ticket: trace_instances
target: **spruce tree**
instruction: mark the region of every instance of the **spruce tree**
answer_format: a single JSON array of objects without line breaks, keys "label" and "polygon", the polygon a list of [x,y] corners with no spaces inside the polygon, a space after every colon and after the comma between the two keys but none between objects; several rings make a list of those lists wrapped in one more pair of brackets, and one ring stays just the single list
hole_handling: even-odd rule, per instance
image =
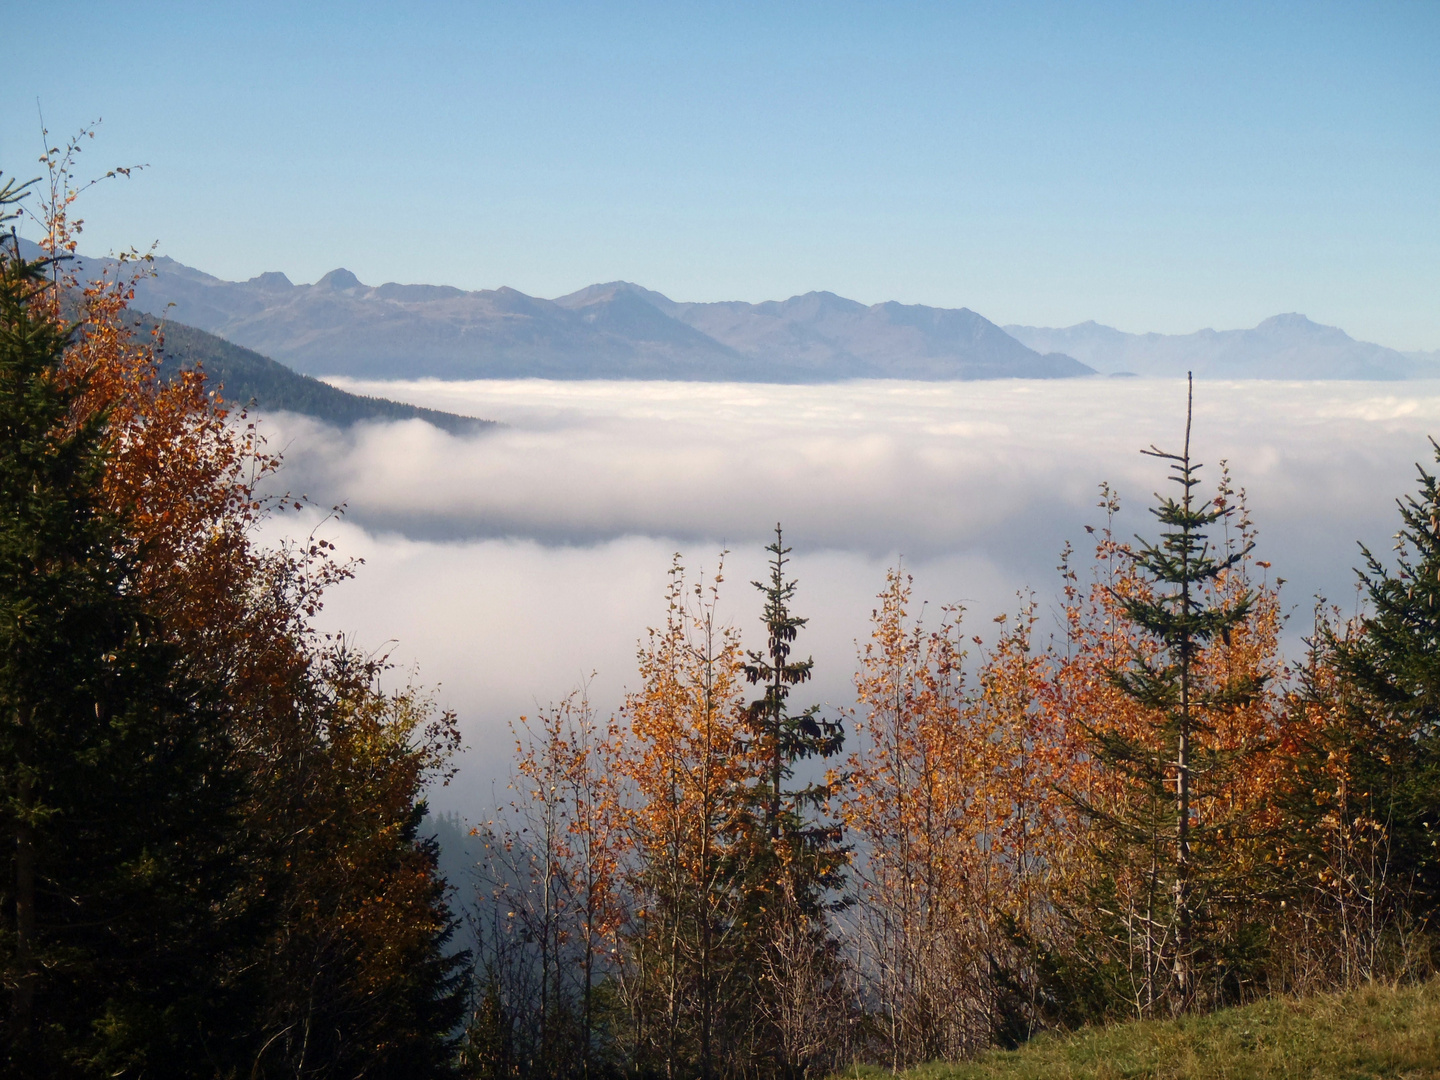
[{"label": "spruce tree", "polygon": [[[0,829],[6,848],[0,894],[0,957],[4,1064],[14,1075],[185,1075],[222,1061],[233,1047],[220,1016],[230,991],[219,977],[242,924],[225,905],[233,862],[228,829],[235,790],[213,695],[180,675],[174,656],[129,587],[136,554],[101,494],[108,445],[105,414],[82,415],[83,376],[63,367],[74,332],[53,320],[48,260],[24,260],[13,234],[0,241],[0,799]],[[10,182],[0,189],[0,210],[9,211],[24,192]]]},{"label": "spruce tree", "polygon": [[[1179,486],[1179,497],[1156,495],[1158,505],[1150,509],[1162,528],[1158,543],[1139,539],[1133,562],[1145,589],[1118,598],[1125,617],[1140,631],[1141,644],[1112,678],[1127,696],[1161,719],[1159,728],[1139,738],[1112,730],[1094,732],[1094,753],[1101,766],[1122,773],[1144,794],[1125,816],[1097,814],[1100,828],[1120,837],[1119,851],[1149,846],[1157,875],[1167,880],[1169,898],[1145,914],[1147,1008],[1166,997],[1173,1007],[1187,1008],[1196,994],[1194,963],[1200,945],[1195,934],[1203,913],[1203,895],[1197,896],[1195,845],[1205,832],[1196,824],[1196,782],[1227,764],[1200,741],[1215,711],[1245,700],[1259,689],[1252,685],[1202,685],[1196,675],[1196,659],[1205,647],[1245,623],[1254,601],[1248,589],[1221,602],[1205,589],[1246,557],[1252,545],[1225,549],[1211,543],[1208,531],[1231,515],[1230,505],[1197,496],[1199,464],[1191,459],[1193,384],[1187,380],[1187,411],[1183,451],[1177,454],[1151,447],[1142,453],[1170,463],[1170,480]],[[1162,983],[1160,965],[1168,966],[1168,990]]]},{"label": "spruce tree", "polygon": [[[1397,501],[1401,519],[1393,570],[1362,545],[1366,569],[1358,572],[1370,611],[1360,622],[1360,633],[1341,637],[1331,634],[1328,642],[1341,676],[1351,691],[1346,705],[1354,716],[1346,731],[1352,736],[1344,748],[1352,764],[1356,790],[1367,798],[1373,816],[1386,827],[1390,852],[1389,875],[1398,894],[1405,895],[1415,924],[1424,926],[1440,911],[1440,756],[1440,481],[1418,464],[1419,492]],[[1436,460],[1440,462],[1440,445],[1432,440]]]},{"label": "spruce tree", "polygon": [[758,776],[751,793],[767,843],[770,875],[776,878],[789,874],[789,885],[807,912],[818,911],[825,893],[838,885],[845,854],[839,845],[839,827],[816,820],[816,813],[831,792],[828,784],[813,781],[792,789],[785,786],[794,776],[796,763],[812,758],[826,760],[843,750],[844,732],[840,722],[823,718],[818,704],[793,712],[788,704],[791,690],[812,679],[814,659],[796,660],[792,656],[798,633],[809,620],[794,615],[790,608],[798,582],[785,576],[790,548],[784,546],[781,526],[777,523],[774,541],[765,548],[771,554],[769,580],[751,583],[766,597],[762,616],[767,638],[765,651],[748,651],[744,673],[749,684],[764,688],[761,696],[748,705],[746,719]]},{"label": "spruce tree", "polygon": [[829,784],[815,780],[792,786],[797,764],[812,758],[822,762],[843,750],[844,734],[841,722],[822,718],[818,704],[794,712],[790,706],[790,693],[813,677],[814,659],[797,660],[793,654],[798,633],[808,622],[790,610],[798,582],[787,577],[788,549],[777,523],[767,580],[752,583],[764,594],[765,651],[748,651],[744,672],[746,680],[764,691],[747,706],[745,718],[754,775],[741,852],[750,956],[757,1016],[766,1018],[768,1028],[760,1041],[775,1076],[801,1077],[816,1063],[817,1046],[823,1047],[830,993],[836,981],[838,948],[826,924],[826,913],[841,906],[833,894],[841,886],[847,857],[840,826],[823,818],[823,806],[831,791]]}]

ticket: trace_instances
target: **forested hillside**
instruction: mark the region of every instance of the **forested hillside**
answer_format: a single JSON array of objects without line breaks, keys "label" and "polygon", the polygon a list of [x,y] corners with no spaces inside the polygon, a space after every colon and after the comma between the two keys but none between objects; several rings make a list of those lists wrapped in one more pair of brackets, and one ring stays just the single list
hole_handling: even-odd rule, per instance
[{"label": "forested hillside", "polygon": [[[442,412],[380,398],[352,394],[295,371],[265,356],[195,327],[132,309],[128,313],[133,333],[156,338],[160,378],[171,380],[183,369],[203,368],[212,389],[222,394],[225,400],[242,408],[252,406],[261,411],[286,411],[299,413],[342,427],[363,421],[386,421],[420,419],[454,434],[473,433],[493,426],[494,422]],[[128,281],[132,288],[142,288],[148,273],[135,273],[136,265],[125,272],[116,260],[89,260],[67,256],[63,263],[67,275],[79,283],[92,272]],[[43,260],[47,250],[32,241],[16,240],[16,251],[27,259]],[[65,313],[72,318],[78,314],[73,297],[65,298]]]},{"label": "forested hillside", "polygon": [[[311,416],[339,427],[363,421],[389,421],[419,419],[454,434],[472,433],[494,426],[494,422],[437,411],[381,398],[353,394],[292,370],[273,360],[198,329],[170,321],[161,325],[160,377],[173,380],[182,369],[202,368],[210,385],[219,390],[226,400],[243,407],[249,405],[260,411],[283,410]],[[157,320],[141,315],[137,332],[148,333],[157,328]]]}]

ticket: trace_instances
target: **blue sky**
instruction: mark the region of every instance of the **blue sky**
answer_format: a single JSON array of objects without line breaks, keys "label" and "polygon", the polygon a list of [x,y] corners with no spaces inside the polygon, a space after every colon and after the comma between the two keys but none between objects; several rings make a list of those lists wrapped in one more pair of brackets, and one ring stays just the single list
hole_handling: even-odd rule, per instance
[{"label": "blue sky", "polygon": [[1440,349],[1440,4],[772,4],[97,4],[51,0],[7,21],[7,59],[0,77],[0,170],[27,176],[41,147],[36,100],[55,139],[103,116],[87,165],[148,163],[146,172],[86,195],[88,251],[158,243],[162,252],[230,279],[278,269],[303,282],[343,265],[367,281],[421,281],[559,295],[598,280],[631,279],[680,299],[769,299],[822,288],[856,298],[968,306],[997,321],[1063,325],[1091,318],[1130,330],[1185,331],[1250,325],[1273,313],[1295,310],[1397,348]]}]

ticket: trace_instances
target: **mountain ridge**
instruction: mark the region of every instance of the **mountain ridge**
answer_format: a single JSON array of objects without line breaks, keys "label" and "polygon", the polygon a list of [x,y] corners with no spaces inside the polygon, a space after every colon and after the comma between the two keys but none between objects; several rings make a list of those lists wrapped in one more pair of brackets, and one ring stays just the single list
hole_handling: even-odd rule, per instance
[{"label": "mountain ridge", "polygon": [[[341,428],[364,422],[390,422],[418,419],[453,435],[468,435],[497,427],[497,422],[439,411],[383,398],[355,394],[290,369],[271,359],[186,324],[170,321],[161,324],[159,377],[169,380],[182,370],[199,367],[227,404],[262,411],[287,411],[309,416]],[[156,321],[153,316],[140,313],[138,329],[146,333]]]},{"label": "mountain ridge", "polygon": [[1132,374],[1157,377],[1180,376],[1191,370],[1197,378],[1339,380],[1393,381],[1440,377],[1440,353],[1406,353],[1373,343],[1358,341],[1339,328],[1318,323],[1297,312],[1271,316],[1252,328],[1229,330],[1202,329],[1189,334],[1129,333],[1091,320],[1060,329],[1009,324],[1004,331],[1033,348],[1062,349],[1105,374]]},{"label": "mountain ridge", "polygon": [[276,359],[306,374],[373,378],[619,378],[705,381],[820,382],[854,378],[965,379],[1006,377],[1059,378],[1093,374],[1090,368],[1068,356],[1038,354],[974,311],[886,303],[867,306],[825,292],[764,303],[682,303],[628,282],[599,283],[555,300],[533,297],[508,287],[469,292],[444,285],[365,284],[344,267],[331,271],[312,284],[299,286],[277,271],[230,283],[165,257],[153,261],[154,275],[136,282],[136,303]]},{"label": "mountain ridge", "polygon": [[152,262],[153,275],[137,282],[136,303],[309,374],[373,378],[586,378],[815,383],[860,378],[929,380],[1074,377],[1091,374],[1230,378],[1399,380],[1440,376],[1440,352],[1404,352],[1369,343],[1296,313],[1275,315],[1248,329],[1197,331],[1191,334],[1128,333],[1092,320],[1062,328],[996,324],[967,308],[940,308],[889,301],[867,305],[823,290],[781,300],[685,302],[625,280],[597,283],[553,299],[533,297],[509,287],[469,291],[446,285],[386,283],[368,286],[347,268],[334,269],[312,284],[296,284],[276,270],[234,283],[162,256]]}]

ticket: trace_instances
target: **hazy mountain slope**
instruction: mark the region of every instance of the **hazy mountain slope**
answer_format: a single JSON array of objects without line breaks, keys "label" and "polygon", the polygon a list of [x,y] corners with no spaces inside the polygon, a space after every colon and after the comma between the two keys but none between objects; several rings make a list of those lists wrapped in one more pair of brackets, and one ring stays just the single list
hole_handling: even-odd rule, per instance
[{"label": "hazy mountain slope", "polygon": [[657,311],[690,326],[723,345],[766,366],[765,377],[811,381],[857,377],[949,380],[1010,377],[1045,378],[1084,375],[1092,372],[1067,356],[1041,356],[974,312],[888,303],[866,306],[828,292],[814,292],[777,302],[677,303],[657,293],[622,281],[589,287],[554,302],[582,313],[597,303],[619,303],[624,296],[650,305]]},{"label": "hazy mountain slope", "polygon": [[595,286],[556,300],[558,304],[578,310],[611,297],[628,295],[646,302],[661,312],[743,355],[756,357],[771,378],[788,376],[802,380],[844,379],[869,374],[864,362],[806,324],[807,320],[777,316],[778,309],[802,306],[813,310],[820,306],[848,307],[864,312],[864,306],[828,293],[814,293],[786,301],[755,305],[743,302],[677,303],[657,293],[623,281]]},{"label": "hazy mountain slope", "polygon": [[1351,379],[1390,380],[1432,376],[1440,372],[1440,366],[1418,354],[1406,354],[1379,345],[1354,340],[1342,330],[1312,322],[1301,314],[1284,314],[1267,319],[1253,329],[1221,331],[1206,329],[1189,335],[1130,334],[1091,321],[1062,329],[1010,325],[1004,330],[1033,349],[1064,351],[1104,373],[1126,371],[1149,376],[1176,376],[1191,370],[1199,378]]},{"label": "hazy mountain slope", "polygon": [[258,411],[281,410],[305,414],[342,427],[358,422],[419,419],[457,435],[495,427],[495,422],[447,413],[379,398],[352,394],[293,371],[275,361],[196,328],[172,322],[165,324],[161,376],[167,378],[180,369],[201,365],[210,383],[219,387],[226,401],[243,406],[252,403]]},{"label": "hazy mountain slope", "polygon": [[[211,385],[219,387],[226,402],[263,411],[280,410],[308,415],[337,426],[347,426],[356,422],[419,419],[452,433],[467,433],[495,426],[495,422],[437,411],[389,400],[353,394],[294,371],[269,358],[200,329],[172,320],[165,320],[159,374],[165,380],[184,368],[202,366]],[[135,333],[149,335],[159,322],[154,316],[132,309]],[[32,242],[21,240],[21,254],[32,260],[42,253]],[[83,264],[78,268],[82,274],[88,269]]]},{"label": "hazy mountain slope", "polygon": [[[243,282],[229,282],[163,256],[151,263],[152,275],[136,281],[135,306],[163,313],[168,320],[202,330],[308,373],[382,377],[480,378],[495,377],[748,379],[757,376],[759,366],[645,304],[624,296],[617,304],[598,303],[583,315],[508,288],[470,292],[447,286],[386,284],[366,287],[349,270],[334,270],[312,285],[294,285],[283,273],[269,272]],[[115,265],[112,259],[76,259],[81,276]],[[37,257],[35,244],[21,240],[26,257]]]},{"label": "hazy mountain slope", "polygon": [[507,288],[470,292],[446,287],[402,285],[365,286],[346,270],[334,270],[312,285],[295,285],[279,274],[266,274],[245,282],[225,282],[168,260],[156,260],[156,275],[137,286],[137,302],[153,308],[169,304],[174,318],[278,358],[305,372],[373,377],[505,378],[753,378],[755,364],[631,296],[598,300],[581,313]]},{"label": "hazy mountain slope", "polygon": [[1343,331],[1296,315],[1278,315],[1249,330],[1204,330],[1189,335],[1131,334],[1092,322],[1060,329],[1014,325],[1000,328],[973,311],[887,303],[868,306],[822,291],[777,302],[684,303],[624,281],[593,285],[553,301],[535,298],[508,288],[470,292],[447,286],[386,284],[368,287],[347,270],[334,270],[312,285],[297,285],[273,271],[242,282],[228,282],[164,257],[154,262],[155,276],[137,283],[137,304],[272,357],[305,372],[378,378],[628,378],[808,382],[856,378],[967,379],[1006,377],[1049,378],[1105,372],[1174,377],[1192,369],[1199,377],[1382,380],[1440,376],[1440,353],[1406,353],[1353,339]]}]

